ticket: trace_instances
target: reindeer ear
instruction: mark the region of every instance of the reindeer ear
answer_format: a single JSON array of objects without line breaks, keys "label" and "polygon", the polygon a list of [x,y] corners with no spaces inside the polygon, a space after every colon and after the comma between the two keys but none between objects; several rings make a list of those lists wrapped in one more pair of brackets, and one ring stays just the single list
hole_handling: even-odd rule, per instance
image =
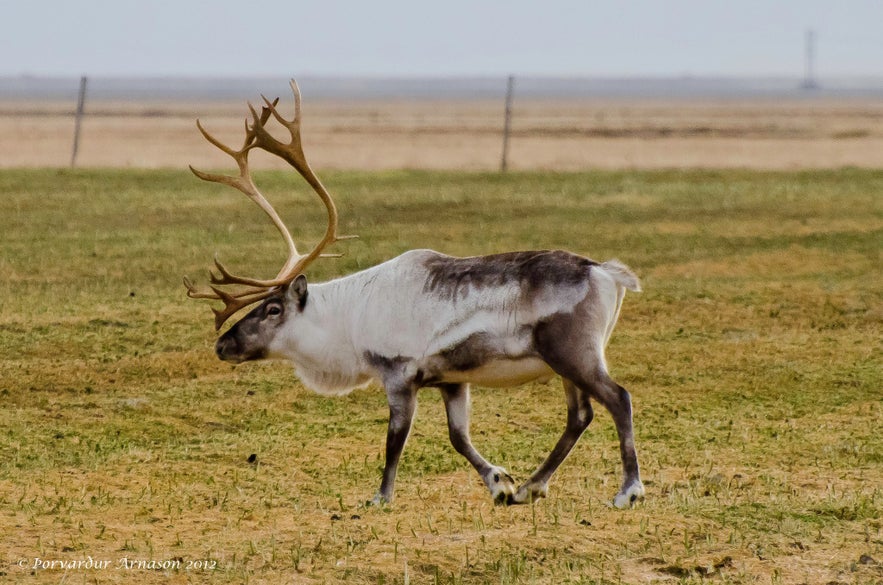
[{"label": "reindeer ear", "polygon": [[295,280],[289,285],[286,295],[288,300],[296,305],[301,310],[303,310],[306,304],[308,295],[307,285],[307,281],[305,276],[302,274],[297,276]]}]

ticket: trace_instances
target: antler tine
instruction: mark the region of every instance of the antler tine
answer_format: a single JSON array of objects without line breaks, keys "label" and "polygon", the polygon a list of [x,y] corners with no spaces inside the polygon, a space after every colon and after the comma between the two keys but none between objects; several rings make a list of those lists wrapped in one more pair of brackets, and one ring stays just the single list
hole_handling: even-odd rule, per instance
[{"label": "antler tine", "polygon": [[294,79],[291,79],[289,83],[294,99],[294,107],[295,111],[293,119],[290,121],[281,116],[275,107],[278,102],[278,97],[272,104],[262,93],[261,97],[267,105],[267,109],[271,112],[276,121],[291,131],[295,131],[299,133],[301,120],[301,95],[299,87]]},{"label": "antler tine", "polygon": [[[291,136],[291,141],[287,145],[277,140],[264,129],[265,121],[255,125],[256,138],[255,145],[289,162],[310,184],[316,190],[326,190],[312,170],[304,154],[301,139],[301,94],[295,79],[289,81],[294,99],[294,117],[290,120],[283,117],[276,108],[278,98],[271,102],[267,97],[261,96],[265,104],[262,113],[269,112],[277,122],[288,130]],[[249,104],[253,118],[257,121],[256,110]]]},{"label": "antler tine", "polygon": [[[212,286],[207,289],[198,289],[189,278],[184,277],[184,284],[188,290],[187,294],[189,298],[198,299],[220,300],[224,302],[224,309],[211,309],[215,315],[215,329],[219,330],[225,321],[239,310],[265,298],[269,296],[274,292],[275,288],[250,288],[238,291],[234,294],[226,292],[219,288]],[[213,276],[212,281],[218,282]]]},{"label": "antler tine", "polygon": [[[220,289],[213,286],[202,288],[197,287],[186,275],[183,280],[185,286],[188,290],[187,294],[189,298],[200,299],[209,299],[218,300],[224,297],[219,293]],[[250,288],[242,289],[233,294],[224,292],[224,294],[234,297],[252,296],[261,293],[266,292],[268,289],[261,287],[252,287]],[[225,284],[219,283],[217,278],[212,275],[212,279],[213,284]]]},{"label": "antler tine", "polygon": [[240,310],[258,301],[265,299],[273,293],[275,289],[261,289],[257,292],[250,294],[241,293],[233,294],[227,293],[223,290],[211,287],[217,296],[216,298],[224,302],[224,308],[220,309],[212,308],[215,318],[215,329],[219,330],[225,321]]},{"label": "antler tine", "polygon": [[[254,147],[255,135],[253,129],[249,127],[247,118],[245,122],[245,138],[242,148],[235,150],[222,142],[206,130],[197,118],[196,125],[203,137],[214,146],[235,160],[240,170],[240,176],[207,173],[196,169],[190,164],[189,169],[198,177],[203,180],[230,185],[242,190],[240,185],[254,187],[249,174],[247,157],[250,149]],[[269,109],[264,108],[259,118],[261,125],[265,124],[272,114]],[[271,103],[274,107],[278,102],[279,97]]]},{"label": "antler tine", "polygon": [[186,276],[183,277],[183,282],[188,291],[187,294],[189,298],[215,298],[215,295],[212,293],[207,293],[198,289],[190,279]]},{"label": "antler tine", "polygon": [[[243,145],[243,150],[247,147],[253,147],[255,136],[253,128],[249,126],[249,121],[246,117],[245,122],[245,130],[246,132],[245,141]],[[272,114],[270,109],[264,106],[259,119],[262,127],[267,122]],[[278,104],[279,100],[278,97],[273,100],[272,105],[274,107]],[[250,103],[249,108],[251,109]],[[264,98],[265,102],[266,98]]]}]

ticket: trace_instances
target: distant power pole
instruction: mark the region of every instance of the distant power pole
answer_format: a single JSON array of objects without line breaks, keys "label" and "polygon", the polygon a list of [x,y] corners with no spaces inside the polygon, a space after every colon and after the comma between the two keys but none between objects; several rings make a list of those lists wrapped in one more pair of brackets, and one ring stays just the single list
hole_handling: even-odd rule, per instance
[{"label": "distant power pole", "polygon": [[808,90],[817,89],[819,86],[815,76],[815,71],[816,35],[814,30],[810,29],[805,32],[805,69],[804,80],[802,84],[802,88]]},{"label": "distant power pole", "polygon": [[503,142],[503,147],[501,163],[501,172],[506,172],[508,167],[508,158],[509,142],[511,127],[511,115],[514,87],[514,76],[510,75],[507,82],[507,90],[505,104]]},{"label": "distant power pole", "polygon": [[80,82],[77,108],[75,118],[75,125],[73,146],[70,166],[75,167],[79,146],[81,125],[81,121],[83,116],[84,110],[86,92],[87,80],[87,76],[82,76]]}]

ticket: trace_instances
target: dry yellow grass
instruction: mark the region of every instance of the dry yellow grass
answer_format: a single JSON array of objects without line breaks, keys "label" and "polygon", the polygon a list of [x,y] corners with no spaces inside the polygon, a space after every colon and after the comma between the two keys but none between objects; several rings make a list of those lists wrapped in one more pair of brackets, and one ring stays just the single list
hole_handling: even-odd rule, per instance
[{"label": "dry yellow grass", "polygon": [[[587,168],[730,168],[786,169],[858,167],[883,168],[883,103],[869,100],[819,101],[715,101],[707,102],[643,100],[585,101],[518,100],[515,105],[510,164],[513,169],[575,170]],[[378,170],[406,168],[478,170],[498,169],[501,154],[502,104],[488,101],[402,101],[311,101],[303,126],[311,158],[317,168]],[[192,123],[197,116],[222,137],[238,140],[242,123],[243,103],[114,103],[90,102],[84,122],[79,162],[84,167],[184,167],[187,163],[205,167],[222,166],[227,163],[205,144]],[[69,163],[73,132],[72,104],[7,102],[0,104],[0,167],[65,166]],[[281,168],[281,163],[265,159],[263,167]]]}]

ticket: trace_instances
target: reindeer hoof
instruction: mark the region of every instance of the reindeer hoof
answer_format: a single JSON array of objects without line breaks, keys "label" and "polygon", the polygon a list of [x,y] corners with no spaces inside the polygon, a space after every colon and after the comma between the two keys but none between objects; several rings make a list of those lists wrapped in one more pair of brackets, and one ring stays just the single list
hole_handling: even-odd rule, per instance
[{"label": "reindeer hoof", "polygon": [[542,498],[547,497],[548,491],[548,484],[539,484],[541,485],[525,483],[518,489],[513,498],[512,504],[528,504]]},{"label": "reindeer hoof", "polygon": [[500,492],[494,496],[494,505],[512,505],[514,502],[514,498],[513,494],[509,493]]},{"label": "reindeer hoof", "polygon": [[639,481],[630,485],[615,496],[613,504],[616,508],[623,509],[632,507],[634,503],[644,498],[645,492],[643,484]]},{"label": "reindeer hoof", "polygon": [[365,502],[366,507],[374,506],[378,507],[382,507],[390,504],[392,499],[389,499],[378,492],[372,499]]},{"label": "reindeer hoof", "polygon": [[515,484],[513,479],[504,468],[493,468],[483,478],[491,494],[491,496],[495,504],[506,505],[510,504],[515,492]]}]

